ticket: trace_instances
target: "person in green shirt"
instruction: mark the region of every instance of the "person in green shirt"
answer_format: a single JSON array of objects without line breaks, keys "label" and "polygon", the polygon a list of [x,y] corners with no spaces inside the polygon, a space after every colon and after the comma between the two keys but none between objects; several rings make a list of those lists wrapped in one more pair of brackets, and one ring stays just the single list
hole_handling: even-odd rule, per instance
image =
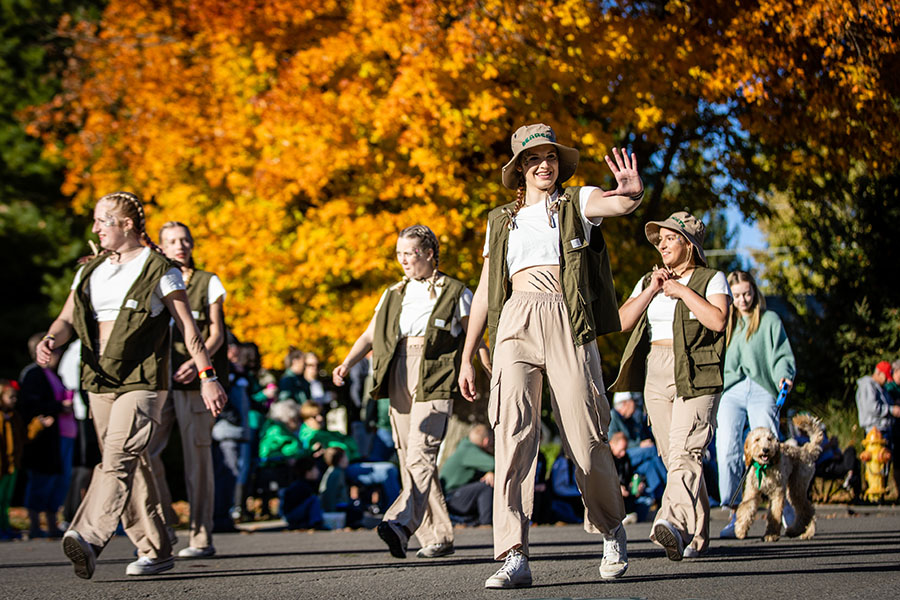
[{"label": "person in green shirt", "polygon": [[440,478],[450,513],[467,519],[476,525],[491,525],[493,510],[492,511],[494,477],[493,432],[486,425],[478,424],[471,429],[467,438],[463,439],[441,469]]},{"label": "person in green shirt", "polygon": [[293,400],[283,400],[273,404],[270,408],[267,419],[263,425],[259,446],[259,457],[262,465],[285,461],[311,455],[309,450],[297,435],[301,425],[300,418],[300,408]]},{"label": "person in green shirt", "polygon": [[716,445],[721,505],[732,508],[731,520],[720,533],[721,538],[734,538],[734,509],[740,502],[739,487],[744,470],[743,445],[746,430],[761,427],[770,428],[777,436],[779,428],[776,398],[782,385],[792,386],[796,370],[791,346],[780,318],[773,312],[766,309],[765,298],[760,292],[752,274],[738,270],[728,275],[728,282],[734,297],[734,307],[726,328],[726,349],[724,371],[724,389],[717,411]]}]

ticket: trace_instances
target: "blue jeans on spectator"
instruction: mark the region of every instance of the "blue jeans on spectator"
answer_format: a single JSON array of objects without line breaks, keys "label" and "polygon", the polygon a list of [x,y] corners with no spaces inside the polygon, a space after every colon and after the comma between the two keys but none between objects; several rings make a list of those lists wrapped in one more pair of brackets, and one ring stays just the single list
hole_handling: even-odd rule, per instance
[{"label": "blue jeans on spectator", "polygon": [[[779,437],[778,412],[775,405],[777,399],[755,382],[748,377],[725,390],[720,399],[717,416],[717,426],[715,447],[718,463],[719,487],[721,506],[731,506],[731,500],[738,488],[744,471],[743,444],[748,431],[757,427],[768,427]],[[735,499],[735,505],[740,502],[741,496],[739,492]]]},{"label": "blue jeans on spectator", "polygon": [[386,506],[390,506],[399,495],[401,490],[398,466],[388,462],[362,462],[350,464],[346,471],[349,484],[380,485],[384,492]]},{"label": "blue jeans on spectator", "polygon": [[628,449],[627,454],[636,473],[644,476],[646,487],[645,494],[640,498],[648,498],[650,503],[661,500],[667,480],[666,471],[661,459],[655,446],[643,447],[636,446]]}]

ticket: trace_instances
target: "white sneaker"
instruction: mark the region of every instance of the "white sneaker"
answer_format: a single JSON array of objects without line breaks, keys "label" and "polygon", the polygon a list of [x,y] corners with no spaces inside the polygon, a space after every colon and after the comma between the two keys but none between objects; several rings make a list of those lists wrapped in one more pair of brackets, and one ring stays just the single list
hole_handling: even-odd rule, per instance
[{"label": "white sneaker", "polygon": [[720,532],[719,537],[721,539],[735,539],[736,537],[735,531],[736,519],[736,512],[733,512],[731,518],[726,525]]},{"label": "white sneaker", "polygon": [[603,556],[599,570],[602,579],[615,579],[623,576],[628,567],[627,556],[627,536],[624,526],[620,524],[609,536],[603,535],[604,543]]},{"label": "white sneaker", "polygon": [[668,558],[673,561],[678,561],[682,560],[684,551],[683,542],[680,534],[671,523],[664,519],[659,519],[654,524],[652,530],[651,540],[658,545],[662,546],[665,550]]},{"label": "white sneaker", "polygon": [[418,550],[416,554],[417,558],[436,558],[451,555],[455,553],[455,550],[452,542],[430,544]]},{"label": "white sneaker", "polygon": [[686,559],[700,558],[701,553],[697,550],[690,546],[684,548],[682,556]]},{"label": "white sneaker", "polygon": [[638,522],[638,515],[635,511],[630,513],[626,514],[625,518],[621,521],[623,525],[628,524],[633,524]]},{"label": "white sneaker", "polygon": [[172,569],[174,566],[174,556],[154,559],[147,556],[144,556],[129,564],[126,569],[126,575],[134,576],[153,575]]},{"label": "white sneaker", "polygon": [[78,532],[73,530],[67,530],[63,536],[62,541],[63,550],[66,556],[73,563],[75,575],[84,579],[90,579],[94,573],[96,562],[96,555],[92,546],[82,538]]},{"label": "white sneaker", "polygon": [[191,546],[184,548],[178,552],[178,558],[202,558],[214,556],[216,552],[214,547],[212,545],[202,548],[191,547]]},{"label": "white sneaker", "polygon": [[520,549],[516,548],[508,552],[503,566],[493,575],[485,581],[485,588],[496,589],[528,587],[532,585],[532,577],[527,557],[522,553]]},{"label": "white sneaker", "polygon": [[377,533],[382,540],[387,544],[391,555],[397,558],[406,558],[407,551],[408,537],[401,526],[392,521],[382,521],[377,527]]}]

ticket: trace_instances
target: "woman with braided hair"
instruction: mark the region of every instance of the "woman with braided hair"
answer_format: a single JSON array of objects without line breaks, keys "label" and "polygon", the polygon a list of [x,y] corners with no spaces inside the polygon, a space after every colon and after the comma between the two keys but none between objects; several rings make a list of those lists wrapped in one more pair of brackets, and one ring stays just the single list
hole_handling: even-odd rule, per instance
[{"label": "woman with braided hair", "polygon": [[[215,550],[212,544],[213,510],[215,487],[211,439],[214,417],[204,406],[197,364],[187,351],[185,342],[178,327],[172,330],[171,389],[163,403],[160,426],[155,429],[149,450],[163,517],[172,538],[179,519],[174,512],[161,456],[167,445],[174,422],[178,421],[184,464],[184,476],[190,510],[189,522],[190,526],[189,545],[178,552],[179,558],[201,558],[215,555]],[[218,377],[227,378],[228,366],[223,305],[226,292],[219,278],[213,273],[195,268],[193,256],[194,240],[187,225],[177,221],[169,221],[160,228],[159,243],[166,256],[179,264],[192,312]]]},{"label": "woman with braided hair", "polygon": [[418,558],[434,558],[453,554],[453,529],[438,479],[437,458],[452,409],[453,399],[459,396],[457,384],[459,354],[467,324],[472,293],[463,283],[437,270],[439,254],[438,239],[427,226],[415,225],[400,231],[396,245],[396,256],[406,276],[383,293],[368,327],[356,341],[345,359],[333,372],[334,383],[340,387],[352,366],[373,349],[373,400],[390,397],[390,418],[394,440],[398,453],[403,488],[400,495],[386,512],[377,532],[396,558],[406,558],[408,540],[415,533],[422,547],[417,553]]},{"label": "woman with braided hair", "polygon": [[576,172],[579,150],[558,144],[553,130],[544,124],[521,126],[511,138],[513,157],[502,169],[502,183],[517,192],[517,201],[489,212],[482,274],[474,298],[462,359],[460,386],[467,400],[475,399],[474,375],[470,360],[488,325],[493,364],[488,419],[495,432],[494,556],[505,564],[484,583],[487,588],[527,587],[533,582],[528,561],[528,535],[533,507],[536,460],[539,453],[542,375],[547,373],[552,406],[565,450],[577,466],[576,478],[585,506],[585,531],[603,534],[604,540],[600,574],[603,579],[621,578],[627,568],[624,504],[607,437],[611,409],[605,395],[596,336],[620,330],[615,292],[605,243],[599,226],[603,218],[629,214],[638,207],[644,191],[634,157],[613,148],[614,161],[607,156],[606,161],[616,179],[617,188],[606,192],[596,187],[561,187]]},{"label": "woman with braided hair", "polygon": [[120,191],[102,197],[95,207],[92,231],[98,236],[103,252],[86,263],[77,274],[62,311],[36,349],[38,364],[47,364],[55,347],[61,347],[74,335],[82,340],[82,387],[87,393],[103,456],[80,507],[63,539],[63,550],[74,566],[76,576],[87,579],[93,575],[97,556],[113,536],[120,520],[140,556],[125,569],[128,575],[150,575],[173,568],[172,547],[158,508],[159,503],[146,449],[159,420],[169,381],[169,322],[171,316],[183,334],[187,349],[199,371],[204,406],[214,415],[219,414],[227,398],[217,379],[191,311],[180,269],[160,252],[146,233],[143,206],[136,195]]}]

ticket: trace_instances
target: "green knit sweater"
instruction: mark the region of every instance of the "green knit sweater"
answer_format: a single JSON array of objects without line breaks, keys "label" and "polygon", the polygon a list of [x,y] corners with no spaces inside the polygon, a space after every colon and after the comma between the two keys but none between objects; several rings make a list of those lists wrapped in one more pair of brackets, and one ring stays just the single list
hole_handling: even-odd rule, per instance
[{"label": "green knit sweater", "polygon": [[794,356],[788,339],[780,318],[772,311],[766,311],[761,315],[759,329],[747,340],[745,330],[747,320],[743,318],[739,319],[726,350],[724,372],[724,390],[728,389],[747,377],[765,389],[774,397],[778,395],[778,385],[782,378],[794,380],[796,369]]}]

